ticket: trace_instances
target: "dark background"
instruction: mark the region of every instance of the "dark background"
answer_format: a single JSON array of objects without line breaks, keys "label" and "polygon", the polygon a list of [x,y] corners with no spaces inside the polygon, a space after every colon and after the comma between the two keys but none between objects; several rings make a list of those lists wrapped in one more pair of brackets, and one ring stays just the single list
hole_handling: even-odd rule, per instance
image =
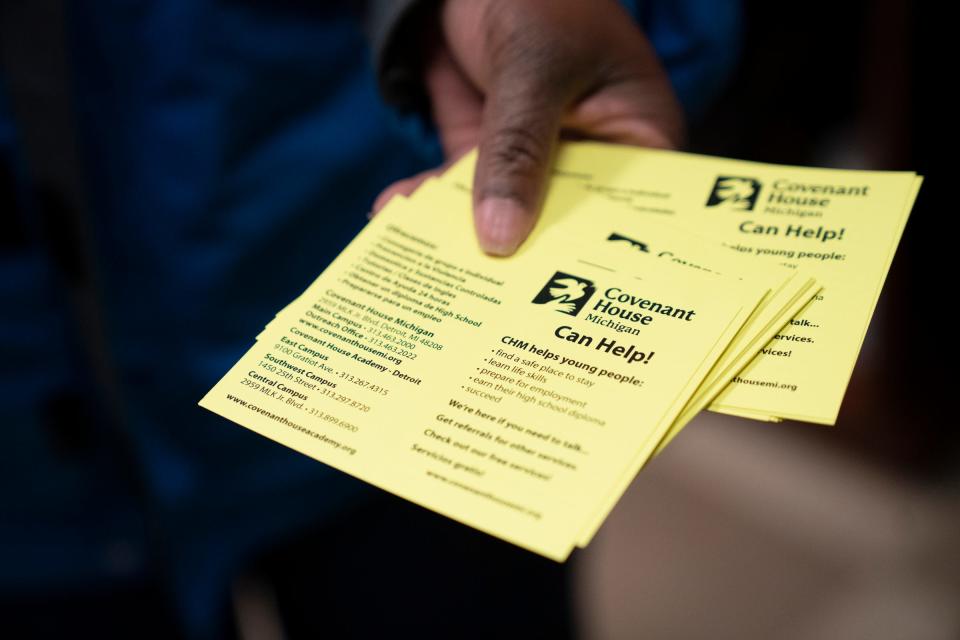
[{"label": "dark background", "polygon": [[[949,613],[960,600],[960,563],[956,557],[960,445],[951,406],[952,313],[947,309],[954,291],[950,228],[954,202],[946,190],[954,181],[941,158],[953,125],[938,112],[954,77],[952,42],[934,28],[946,20],[927,4],[899,0],[786,3],[746,1],[741,61],[719,100],[690,131],[691,151],[758,161],[843,168],[913,170],[927,176],[894,262],[835,428],[795,423],[771,425],[707,415],[698,418],[637,480],[592,545],[563,568],[383,494],[329,526],[291,536],[253,560],[237,581],[224,613],[226,633],[270,640],[278,624],[296,638],[386,633],[388,629],[424,634],[423,623],[409,613],[430,614],[447,637],[514,635],[559,638],[576,629],[585,638],[798,638],[845,637],[950,639],[960,637],[960,618]],[[50,598],[0,603],[0,612],[51,625],[46,637],[62,636],[64,621],[49,616],[50,606],[72,609],[77,630],[113,628],[113,636],[173,637],[161,598],[150,584],[139,591]],[[785,514],[816,523],[796,534]],[[906,626],[885,625],[872,614],[888,611]],[[0,244],[14,242],[17,229],[5,229]],[[860,613],[840,616],[833,605]]]}]

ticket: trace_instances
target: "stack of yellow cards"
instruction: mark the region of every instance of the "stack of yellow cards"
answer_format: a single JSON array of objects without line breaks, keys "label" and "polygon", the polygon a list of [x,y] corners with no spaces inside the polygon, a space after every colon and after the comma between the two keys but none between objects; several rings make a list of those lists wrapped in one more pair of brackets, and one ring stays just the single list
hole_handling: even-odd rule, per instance
[{"label": "stack of yellow cards", "polygon": [[440,179],[429,181],[408,199],[395,198],[297,300],[277,314],[247,353],[203,399],[201,406],[378,487],[551,558],[563,561],[574,547],[587,544],[643,464],[703,408],[767,420],[790,418],[832,423],[920,180],[913,174],[827,171],[753,164],[677,153],[588,144],[564,146],[539,225],[515,256],[503,260],[482,254],[474,237],[469,189],[474,157],[468,156]]}]

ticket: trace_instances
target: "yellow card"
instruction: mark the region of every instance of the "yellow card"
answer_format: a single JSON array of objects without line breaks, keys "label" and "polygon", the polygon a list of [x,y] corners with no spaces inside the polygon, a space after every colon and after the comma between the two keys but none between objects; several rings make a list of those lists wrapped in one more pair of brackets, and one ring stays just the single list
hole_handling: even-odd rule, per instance
[{"label": "yellow card", "polygon": [[[737,332],[746,304],[735,291],[722,291],[672,269],[664,276],[652,267],[642,280],[590,264],[574,243],[529,243],[509,261],[491,258],[478,251],[468,211],[404,210],[400,200],[376,217],[309,289],[268,327],[259,340],[201,402],[202,406],[295,449],[382,488],[555,560],[565,559],[592,514],[634,461],[650,454],[677,413]],[[600,304],[633,308],[626,331],[585,320],[587,312]]]}]

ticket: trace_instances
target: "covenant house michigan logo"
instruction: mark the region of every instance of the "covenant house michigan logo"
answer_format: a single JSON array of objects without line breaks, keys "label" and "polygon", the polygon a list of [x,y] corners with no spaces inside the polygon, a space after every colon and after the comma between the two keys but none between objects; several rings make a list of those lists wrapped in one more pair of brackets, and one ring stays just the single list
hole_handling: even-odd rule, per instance
[{"label": "covenant house michigan logo", "polygon": [[557,272],[540,291],[532,301],[535,304],[544,305],[552,308],[556,311],[573,316],[577,315],[596,290],[593,281],[562,272]]},{"label": "covenant house michigan logo", "polygon": [[746,177],[726,176],[719,175],[706,203],[706,207],[717,207],[737,211],[748,211],[754,208],[762,185],[758,180]]}]

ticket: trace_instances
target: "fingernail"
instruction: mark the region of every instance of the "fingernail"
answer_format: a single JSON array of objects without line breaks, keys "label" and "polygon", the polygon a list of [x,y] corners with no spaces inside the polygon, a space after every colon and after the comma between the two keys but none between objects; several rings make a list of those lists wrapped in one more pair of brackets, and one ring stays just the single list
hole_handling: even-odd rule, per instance
[{"label": "fingernail", "polygon": [[488,254],[500,256],[508,256],[513,254],[518,248],[529,229],[528,214],[515,200],[501,197],[487,197],[477,206],[475,214],[475,225],[480,246]]}]

